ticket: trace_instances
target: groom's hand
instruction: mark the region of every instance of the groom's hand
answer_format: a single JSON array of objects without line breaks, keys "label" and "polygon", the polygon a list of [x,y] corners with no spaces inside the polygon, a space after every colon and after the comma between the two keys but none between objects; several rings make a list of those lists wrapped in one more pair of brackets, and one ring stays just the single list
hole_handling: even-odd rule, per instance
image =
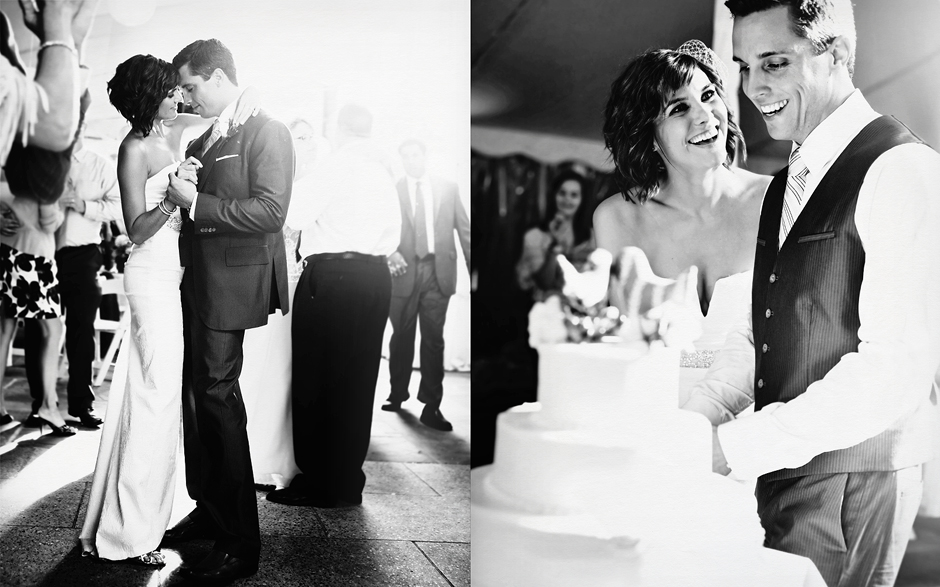
[{"label": "groom's hand", "polygon": [[198,171],[203,165],[196,157],[189,157],[186,161],[182,162],[178,167],[176,172],[176,176],[181,179],[188,181],[196,185],[198,184]]},{"label": "groom's hand", "polygon": [[169,185],[166,191],[167,200],[179,207],[186,208],[190,208],[197,192],[196,186],[188,181],[177,177],[173,172],[169,174]]}]

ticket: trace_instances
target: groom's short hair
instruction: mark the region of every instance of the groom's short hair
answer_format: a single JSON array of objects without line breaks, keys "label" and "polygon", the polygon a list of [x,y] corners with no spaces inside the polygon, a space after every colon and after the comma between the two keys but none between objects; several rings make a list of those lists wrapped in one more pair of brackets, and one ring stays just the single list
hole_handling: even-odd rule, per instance
[{"label": "groom's short hair", "polygon": [[200,76],[207,80],[215,69],[221,69],[233,84],[238,85],[235,63],[230,50],[218,39],[196,40],[180,51],[173,60],[172,65],[178,69],[187,64],[192,73]]},{"label": "groom's short hair", "polygon": [[851,41],[852,53],[847,65],[850,76],[854,74],[855,59],[856,31],[853,9],[851,0],[728,0],[724,3],[734,17],[743,17],[755,13],[782,6],[788,9],[793,32],[799,37],[807,39],[812,43],[817,55],[823,53],[837,36],[843,36]]}]

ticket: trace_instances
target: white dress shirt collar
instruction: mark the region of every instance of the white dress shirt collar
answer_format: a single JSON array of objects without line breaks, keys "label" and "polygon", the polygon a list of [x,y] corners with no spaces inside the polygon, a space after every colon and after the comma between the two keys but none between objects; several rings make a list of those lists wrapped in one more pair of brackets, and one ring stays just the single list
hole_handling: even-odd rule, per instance
[{"label": "white dress shirt collar", "polygon": [[422,184],[423,188],[430,188],[430,182],[429,177],[426,172],[425,174],[418,178],[405,174],[409,185],[410,190],[413,194],[416,183],[420,181]]},{"label": "white dress shirt collar", "polygon": [[241,96],[241,92],[238,98],[225,107],[216,120],[220,125],[223,135],[227,132],[231,124],[238,102]]},{"label": "white dress shirt collar", "polygon": [[856,89],[838,108],[818,125],[800,145],[794,143],[791,147],[791,152],[799,147],[802,160],[809,170],[810,177],[821,179],[821,172],[829,166],[864,127],[879,117],[862,95],[860,90]]}]

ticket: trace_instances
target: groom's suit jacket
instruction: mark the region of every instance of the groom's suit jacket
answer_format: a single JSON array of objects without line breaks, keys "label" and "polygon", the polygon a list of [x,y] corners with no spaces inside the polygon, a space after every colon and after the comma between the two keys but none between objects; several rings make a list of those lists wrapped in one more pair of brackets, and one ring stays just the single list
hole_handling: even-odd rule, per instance
[{"label": "groom's suit jacket", "polygon": [[204,155],[200,154],[212,128],[189,144],[185,155],[198,157],[204,165],[198,172],[198,194],[194,209],[185,217],[180,240],[181,264],[193,273],[196,297],[196,312],[207,327],[217,330],[239,330],[266,325],[269,314],[280,308],[285,314],[290,307],[285,246],[282,229],[290,201],[294,169],[294,154],[291,134],[286,126],[262,111],[232,133],[217,140]]},{"label": "groom's suit jacket", "polygon": [[[431,177],[430,181],[434,208],[434,234],[427,236],[434,239],[435,257],[435,275],[442,293],[446,296],[454,295],[456,289],[457,257],[453,231],[457,231],[463,253],[469,270],[470,260],[470,220],[460,199],[456,184],[436,177]],[[417,262],[415,250],[415,233],[414,218],[415,212],[412,208],[408,189],[407,178],[402,178],[397,185],[400,202],[402,221],[401,238],[398,250],[407,263],[406,272],[402,275],[392,279],[392,296],[410,296],[414,287]]]}]

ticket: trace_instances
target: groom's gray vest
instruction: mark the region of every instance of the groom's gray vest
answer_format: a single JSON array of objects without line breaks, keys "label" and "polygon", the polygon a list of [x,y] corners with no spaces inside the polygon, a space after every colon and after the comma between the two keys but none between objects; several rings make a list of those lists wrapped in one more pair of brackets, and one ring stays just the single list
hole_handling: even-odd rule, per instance
[{"label": "groom's gray vest", "polygon": [[[758,235],[752,293],[752,316],[756,364],[754,386],[756,410],[775,402],[787,402],[803,393],[810,384],[823,378],[844,355],[859,350],[859,295],[866,256],[854,220],[858,193],[868,170],[877,157],[894,146],[921,141],[895,119],[885,116],[870,123],[853,139],[819,183],[778,252],[778,234],[787,174],[786,167],[775,176],[764,199]],[[936,425],[936,408],[925,401],[918,409],[895,422],[888,430],[853,447],[821,454],[799,469],[783,469],[763,476],[767,480],[823,473],[895,470],[930,460]]]}]

